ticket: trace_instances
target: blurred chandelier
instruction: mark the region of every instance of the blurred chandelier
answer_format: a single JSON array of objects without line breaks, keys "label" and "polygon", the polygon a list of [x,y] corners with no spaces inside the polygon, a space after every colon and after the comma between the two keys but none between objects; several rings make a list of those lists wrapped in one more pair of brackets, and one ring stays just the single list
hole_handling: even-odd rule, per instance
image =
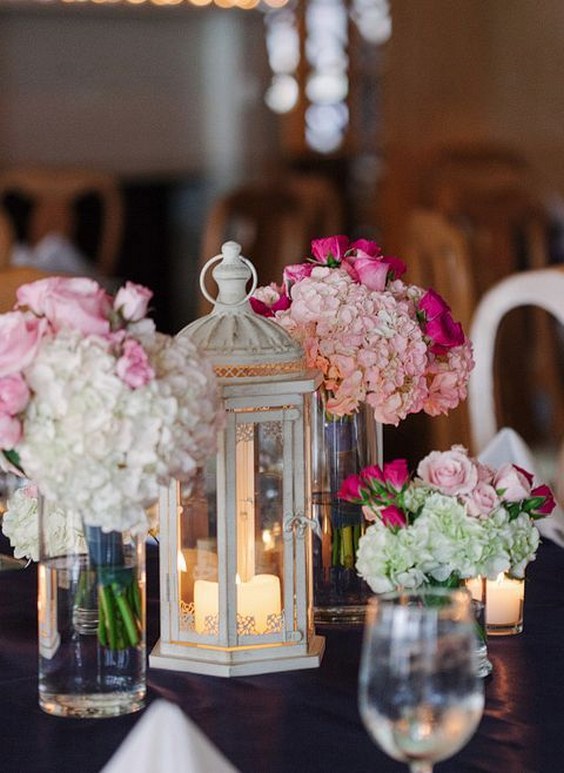
[{"label": "blurred chandelier", "polygon": [[128,6],[152,6],[156,7],[169,6],[194,6],[198,7],[215,6],[221,8],[236,8],[244,10],[258,9],[273,10],[283,8],[290,0],[2,0],[3,3],[15,6],[23,3],[47,6],[64,5],[72,5],[76,6],[83,5]]}]

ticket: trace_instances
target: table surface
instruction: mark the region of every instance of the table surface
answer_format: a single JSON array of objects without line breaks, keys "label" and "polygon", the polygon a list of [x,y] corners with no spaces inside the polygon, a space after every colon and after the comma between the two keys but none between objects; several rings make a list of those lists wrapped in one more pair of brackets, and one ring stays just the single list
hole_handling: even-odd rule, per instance
[{"label": "table surface", "polygon": [[[148,669],[148,703],[162,697],[178,704],[242,773],[368,773],[406,773],[406,767],[387,758],[370,740],[360,720],[357,705],[357,678],[362,632],[360,628],[321,627],[320,632],[326,636],[326,651],[320,668],[250,677],[224,678]],[[547,541],[527,571],[524,632],[514,637],[490,637],[489,650],[494,672],[486,681],[486,709],[476,735],[458,755],[436,766],[437,773],[557,773],[564,770],[564,550]],[[0,773],[44,772],[71,773],[98,773],[143,713],[108,719],[68,719],[49,716],[39,709],[37,696],[36,567],[32,566],[22,571],[0,571]],[[148,558],[148,651],[158,639],[158,581],[156,549],[151,549]]]}]

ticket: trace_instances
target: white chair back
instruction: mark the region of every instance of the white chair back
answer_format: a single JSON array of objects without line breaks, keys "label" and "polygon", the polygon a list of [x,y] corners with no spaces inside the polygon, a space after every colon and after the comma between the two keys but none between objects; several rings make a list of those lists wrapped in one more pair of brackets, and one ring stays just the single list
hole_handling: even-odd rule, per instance
[{"label": "white chair back", "polygon": [[[540,307],[551,314],[564,326],[564,268],[555,267],[517,273],[500,281],[482,297],[476,309],[470,331],[470,337],[474,345],[475,367],[470,376],[468,395],[468,406],[474,447],[478,453],[496,435],[497,427],[494,382],[494,361],[496,337],[503,317],[514,308],[525,306]],[[560,389],[561,397],[564,390]]]}]

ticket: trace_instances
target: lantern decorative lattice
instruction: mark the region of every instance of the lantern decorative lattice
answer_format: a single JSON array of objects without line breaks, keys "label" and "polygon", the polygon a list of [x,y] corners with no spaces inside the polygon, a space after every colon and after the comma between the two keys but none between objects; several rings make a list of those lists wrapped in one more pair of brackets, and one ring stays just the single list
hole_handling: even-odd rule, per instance
[{"label": "lantern decorative lattice", "polygon": [[[190,336],[210,358],[217,374],[226,424],[219,435],[217,454],[200,471],[190,489],[175,481],[160,494],[160,561],[161,637],[149,658],[152,667],[225,676],[252,674],[315,667],[320,664],[325,640],[314,631],[312,589],[311,530],[316,524],[309,516],[311,497],[310,426],[311,400],[321,376],[305,367],[303,350],[285,331],[271,321],[253,313],[248,300],[258,281],[252,262],[240,255],[240,244],[227,241],[220,254],[206,263],[200,278],[202,293],[215,304],[212,313],[191,323],[178,334]],[[205,273],[216,262],[212,275],[218,286],[217,300],[212,298],[205,287]],[[252,289],[247,293],[247,284],[252,277]]]}]

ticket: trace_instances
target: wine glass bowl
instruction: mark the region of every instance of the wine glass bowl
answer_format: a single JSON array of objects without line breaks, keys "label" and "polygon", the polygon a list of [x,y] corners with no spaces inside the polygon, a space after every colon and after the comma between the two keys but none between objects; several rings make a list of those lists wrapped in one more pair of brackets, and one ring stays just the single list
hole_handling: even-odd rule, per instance
[{"label": "wine glass bowl", "polygon": [[474,733],[481,719],[484,703],[484,686],[477,672],[475,626],[470,594],[465,590],[447,590],[442,588],[384,594],[373,597],[368,604],[359,677],[359,705],[361,717],[372,739],[391,757],[408,764],[412,773],[430,773],[434,763],[451,756],[461,749]]}]

